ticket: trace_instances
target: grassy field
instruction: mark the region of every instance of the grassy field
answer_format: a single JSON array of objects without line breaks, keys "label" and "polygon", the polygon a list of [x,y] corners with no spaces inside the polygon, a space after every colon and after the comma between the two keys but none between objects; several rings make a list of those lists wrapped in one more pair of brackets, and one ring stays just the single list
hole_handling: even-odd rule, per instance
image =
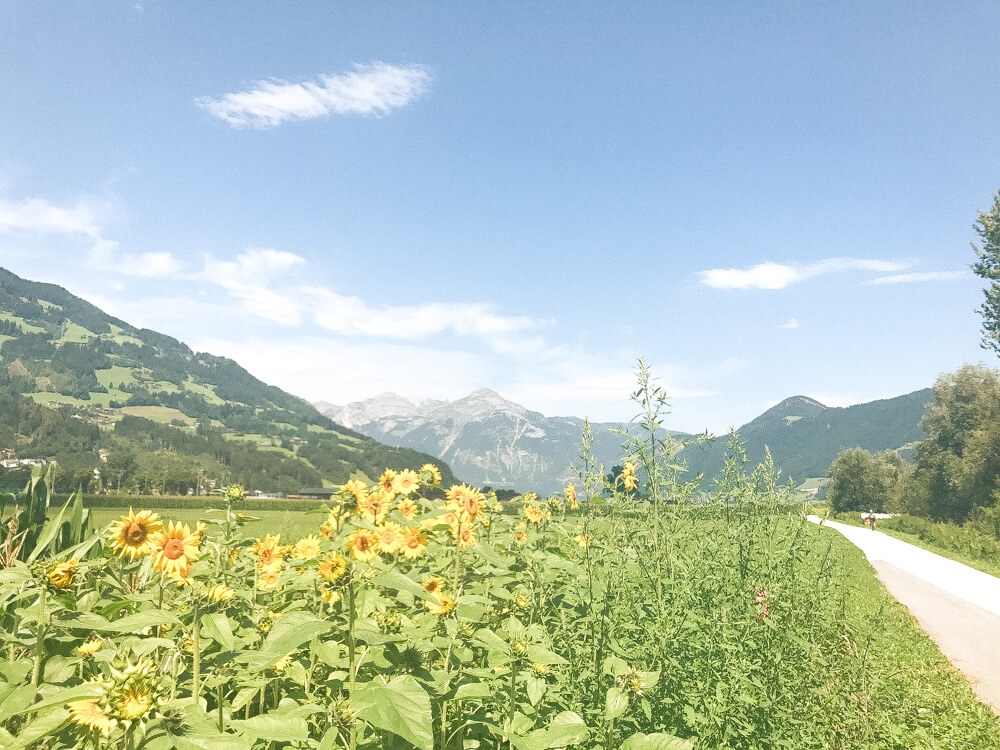
[{"label": "grassy field", "polygon": [[[327,515],[322,511],[306,511],[246,510],[243,530],[246,535],[253,537],[262,537],[269,533],[280,533],[287,544],[296,541],[302,537],[316,532]],[[220,511],[188,509],[159,509],[154,506],[146,509],[158,512],[163,518],[185,523],[192,527],[199,521],[219,520],[224,518],[224,512]],[[120,509],[106,508],[91,508],[90,513],[95,528],[103,528],[122,517],[124,512]]]}]

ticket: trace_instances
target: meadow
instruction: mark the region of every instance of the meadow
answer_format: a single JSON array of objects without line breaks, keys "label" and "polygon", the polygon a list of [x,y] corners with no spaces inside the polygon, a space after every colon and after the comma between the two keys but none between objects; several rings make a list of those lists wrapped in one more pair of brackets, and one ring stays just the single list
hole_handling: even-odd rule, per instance
[{"label": "meadow", "polygon": [[1000,724],[900,606],[886,594],[860,553],[839,536],[809,523],[767,464],[750,470],[737,440],[708,503],[682,472],[680,443],[657,434],[660,395],[646,383],[638,391],[649,439],[628,438],[622,472],[611,485],[589,456],[585,433],[578,481],[554,498],[523,495],[506,507],[469,485],[441,486],[436,466],[383,474],[376,483],[347,482],[324,513],[241,518],[242,488],[229,487],[223,512],[199,515],[195,509],[85,512],[75,498],[37,530],[31,550],[0,570],[0,746],[12,748],[244,749],[285,748],[462,748],[656,750],[795,748],[1000,748]]}]

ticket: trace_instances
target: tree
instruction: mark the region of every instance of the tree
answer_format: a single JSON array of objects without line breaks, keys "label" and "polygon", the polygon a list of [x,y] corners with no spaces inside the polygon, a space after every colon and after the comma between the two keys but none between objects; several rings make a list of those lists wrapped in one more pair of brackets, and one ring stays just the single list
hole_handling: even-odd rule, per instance
[{"label": "tree", "polygon": [[917,445],[913,498],[917,505],[909,507],[912,512],[928,515],[936,519],[963,522],[976,508],[993,506],[996,491],[1000,486],[1000,374],[982,365],[967,365],[956,372],[940,376],[934,384],[935,403],[930,406],[921,423],[929,437]]},{"label": "tree", "polygon": [[827,497],[834,512],[874,510],[878,512],[899,510],[900,487],[909,469],[897,452],[891,451],[875,454],[860,448],[840,451],[830,468],[830,480]]},{"label": "tree", "polygon": [[982,347],[1000,355],[1000,191],[994,197],[994,202],[989,212],[978,211],[978,218],[973,227],[983,245],[978,247],[974,241],[972,245],[978,259],[972,266],[973,271],[990,284],[984,291],[985,301],[979,310],[983,318],[983,328]]}]

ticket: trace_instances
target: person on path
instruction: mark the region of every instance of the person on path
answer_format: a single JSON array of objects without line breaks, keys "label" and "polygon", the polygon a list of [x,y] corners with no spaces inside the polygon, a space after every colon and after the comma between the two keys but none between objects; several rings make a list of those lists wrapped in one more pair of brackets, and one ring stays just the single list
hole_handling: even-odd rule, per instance
[{"label": "person on path", "polygon": [[874,533],[876,525],[876,519],[874,511],[870,510],[869,514],[870,526],[871,529]]}]

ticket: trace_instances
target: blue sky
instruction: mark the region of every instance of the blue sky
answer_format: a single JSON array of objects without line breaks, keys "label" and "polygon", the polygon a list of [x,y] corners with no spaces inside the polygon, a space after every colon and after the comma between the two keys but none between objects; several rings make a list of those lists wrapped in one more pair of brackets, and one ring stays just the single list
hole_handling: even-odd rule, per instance
[{"label": "blue sky", "polygon": [[0,264],[28,278],[58,283],[130,322],[174,335],[197,349],[234,357],[259,377],[309,399],[343,403],[390,390],[412,397],[457,398],[483,385],[541,412],[627,420],[635,359],[644,355],[672,398],[675,429],[718,431],[744,422],[786,396],[802,393],[836,406],[892,396],[931,385],[938,374],[994,357],[979,348],[980,281],[970,274],[972,223],[1000,187],[1000,10],[995,3],[515,3],[229,4],[141,0],[122,3],[4,2],[0,12]]}]

